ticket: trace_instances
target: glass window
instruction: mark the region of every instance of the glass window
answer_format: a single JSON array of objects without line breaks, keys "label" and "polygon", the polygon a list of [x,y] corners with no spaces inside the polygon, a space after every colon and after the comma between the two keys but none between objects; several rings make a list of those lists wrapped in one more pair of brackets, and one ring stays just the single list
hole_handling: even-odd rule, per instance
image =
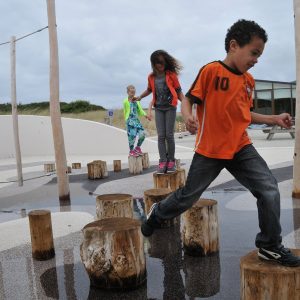
[{"label": "glass window", "polygon": [[257,90],[272,89],[272,82],[256,81],[255,84],[255,89]]},{"label": "glass window", "polygon": [[274,99],[287,98],[291,98],[291,90],[289,89],[276,89],[278,90],[274,90]]},{"label": "glass window", "polygon": [[274,89],[289,88],[291,87],[291,84],[289,83],[274,83],[273,86]]},{"label": "glass window", "polygon": [[271,90],[267,91],[257,91],[256,93],[257,99],[257,105],[255,108],[255,112],[263,114],[272,114],[272,95]]}]

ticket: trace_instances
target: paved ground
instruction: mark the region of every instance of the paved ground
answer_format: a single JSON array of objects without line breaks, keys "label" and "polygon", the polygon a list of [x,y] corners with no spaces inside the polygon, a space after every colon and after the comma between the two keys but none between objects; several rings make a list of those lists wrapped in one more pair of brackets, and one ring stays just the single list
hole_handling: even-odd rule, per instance
[{"label": "paved ground", "polygon": [[[147,284],[135,291],[120,293],[90,289],[88,278],[80,259],[79,248],[82,241],[81,228],[95,218],[95,196],[88,193],[98,194],[119,192],[132,194],[135,198],[135,218],[141,218],[143,205],[142,197],[145,190],[153,187],[152,173],[155,169],[157,156],[151,156],[151,168],[139,176],[129,175],[125,157],[103,157],[109,164],[109,177],[103,180],[91,181],[87,180],[86,169],[74,170],[70,177],[71,202],[67,203],[58,201],[56,178],[55,174],[44,175],[43,164],[52,158],[28,158],[23,160],[24,186],[19,188],[16,181],[15,162],[11,159],[0,161],[0,299],[155,299],[239,299],[239,286],[240,282],[239,267],[240,258],[254,249],[254,240],[258,229],[255,199],[224,170],[202,197],[218,200],[220,231],[220,255],[203,258],[186,256],[181,249],[180,228],[176,227],[157,231],[150,239],[145,239],[145,245],[147,264]],[[266,140],[266,135],[259,130],[248,131],[259,152],[267,161],[278,181],[282,197],[282,209],[281,220],[285,245],[294,248],[300,248],[299,222],[300,218],[300,200],[292,199],[292,162],[294,142],[288,134],[276,134],[271,142]],[[56,255],[54,259],[41,262],[32,259],[28,220],[25,214],[34,209],[51,209]],[[194,136],[176,137],[176,145],[187,147],[180,155],[182,166],[188,170],[192,155]],[[114,173],[111,166],[113,159],[122,159],[122,173]],[[84,167],[94,157],[74,157],[68,158],[70,162],[80,161]]]}]

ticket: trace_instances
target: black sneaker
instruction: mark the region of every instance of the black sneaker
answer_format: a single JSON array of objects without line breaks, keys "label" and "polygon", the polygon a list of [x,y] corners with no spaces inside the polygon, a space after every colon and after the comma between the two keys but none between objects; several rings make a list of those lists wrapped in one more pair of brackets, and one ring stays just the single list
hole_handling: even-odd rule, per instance
[{"label": "black sneaker", "polygon": [[283,265],[284,266],[291,267],[295,267],[300,266],[300,257],[294,255],[290,250],[286,248],[285,249],[283,245],[280,245],[280,246],[268,248],[260,248],[258,252],[258,257],[264,260],[270,260],[275,261]]},{"label": "black sneaker", "polygon": [[154,212],[153,210],[157,204],[158,203],[154,203],[151,207],[146,219],[146,220],[143,221],[141,227],[141,231],[144,236],[147,237],[151,236],[156,228],[160,228],[161,227],[161,223],[159,222],[158,221],[154,214]]}]

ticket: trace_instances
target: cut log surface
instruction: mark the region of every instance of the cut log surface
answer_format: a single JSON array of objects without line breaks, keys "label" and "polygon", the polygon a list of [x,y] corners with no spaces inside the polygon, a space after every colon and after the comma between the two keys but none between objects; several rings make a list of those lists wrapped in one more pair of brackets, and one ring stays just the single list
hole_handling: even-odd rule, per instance
[{"label": "cut log surface", "polygon": [[81,163],[79,162],[74,162],[76,163],[72,163],[72,169],[81,169]]},{"label": "cut log surface", "polygon": [[87,164],[88,178],[91,179],[99,179],[108,177],[107,165],[105,161],[100,160],[96,160]]},{"label": "cut log surface", "polygon": [[142,163],[143,169],[148,169],[150,167],[149,156],[147,152],[145,153],[143,153],[142,158]]},{"label": "cut log surface", "polygon": [[[257,255],[257,250],[255,250],[241,258],[240,264],[241,278],[241,300],[300,300],[300,267],[285,267],[275,262],[265,261],[260,260]],[[290,249],[295,255],[300,256],[300,249]]]},{"label": "cut log surface", "polygon": [[192,207],[182,214],[181,220],[182,224],[182,230],[181,232],[183,244],[183,248],[186,254],[194,256],[204,256],[213,254],[218,253],[219,249],[219,233],[218,222],[217,201],[208,199],[199,199]]},{"label": "cut log surface", "polygon": [[107,218],[122,217],[133,218],[133,199],[132,195],[128,194],[104,194],[96,197],[96,215],[98,220]]},{"label": "cut log surface", "polygon": [[55,256],[52,228],[51,218],[51,214],[49,210],[33,210],[28,214],[29,220],[31,238],[32,250],[32,255],[34,259],[41,260],[46,260],[51,258]]},{"label": "cut log surface", "polygon": [[121,160],[113,160],[113,166],[114,172],[121,172]]},{"label": "cut log surface", "polygon": [[185,185],[185,171],[184,169],[180,169],[173,173],[158,174],[157,172],[153,173],[154,188],[169,188],[173,191]]},{"label": "cut log surface", "polygon": [[133,156],[128,156],[128,160],[129,172],[131,174],[138,174],[142,173],[143,169],[142,158],[142,156],[135,157]]},{"label": "cut log surface", "polygon": [[146,265],[145,260],[143,238],[140,229],[140,221],[128,218],[111,218],[96,221],[88,224],[83,228],[84,241],[81,245],[80,250],[81,259],[85,267],[90,279],[91,285],[99,288],[108,289],[133,289],[145,283],[146,279]]},{"label": "cut log surface", "polygon": [[55,172],[56,168],[55,167],[55,163],[47,163],[45,164],[44,165],[44,171],[47,173],[51,172]]}]

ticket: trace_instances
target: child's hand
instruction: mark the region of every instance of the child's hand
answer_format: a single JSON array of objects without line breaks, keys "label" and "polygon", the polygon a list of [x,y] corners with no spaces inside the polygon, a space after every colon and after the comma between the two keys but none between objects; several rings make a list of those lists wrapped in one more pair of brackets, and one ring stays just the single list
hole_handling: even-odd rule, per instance
[{"label": "child's hand", "polygon": [[185,121],[185,124],[187,129],[191,134],[195,134],[196,133],[198,128],[198,124],[196,118],[194,116],[190,115]]},{"label": "child's hand", "polygon": [[131,101],[134,102],[139,101],[142,99],[139,97],[134,96]]},{"label": "child's hand", "polygon": [[149,113],[145,116],[146,118],[147,119],[150,121],[152,120],[152,115],[153,114]]}]

